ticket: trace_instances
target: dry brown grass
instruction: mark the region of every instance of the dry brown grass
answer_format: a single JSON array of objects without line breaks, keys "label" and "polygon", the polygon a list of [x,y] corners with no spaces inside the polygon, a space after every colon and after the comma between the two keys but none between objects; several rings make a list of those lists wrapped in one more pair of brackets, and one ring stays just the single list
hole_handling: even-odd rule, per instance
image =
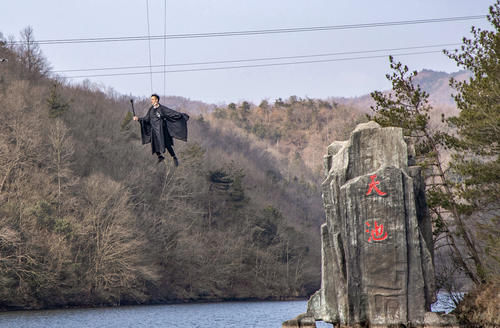
[{"label": "dry brown grass", "polygon": [[487,328],[500,327],[500,279],[499,279],[484,285],[479,286],[473,291],[465,296],[462,302],[458,306],[455,311],[456,314],[461,323],[466,325],[469,327],[482,327]]}]

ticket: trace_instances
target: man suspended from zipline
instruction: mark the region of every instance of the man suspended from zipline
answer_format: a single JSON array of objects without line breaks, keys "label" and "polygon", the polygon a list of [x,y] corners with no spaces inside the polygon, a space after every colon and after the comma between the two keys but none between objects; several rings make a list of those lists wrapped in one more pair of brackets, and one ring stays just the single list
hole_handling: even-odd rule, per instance
[{"label": "man suspended from zipline", "polygon": [[178,160],[173,148],[173,137],[183,141],[187,141],[187,123],[189,115],[181,113],[162,105],[159,103],[160,97],[156,94],[152,94],[151,99],[152,105],[145,116],[140,118],[134,115],[133,120],[140,122],[141,130],[142,144],[151,143],[152,153],[158,155],[158,163],[166,159],[163,155],[166,148],[172,157],[175,166],[178,166]]}]

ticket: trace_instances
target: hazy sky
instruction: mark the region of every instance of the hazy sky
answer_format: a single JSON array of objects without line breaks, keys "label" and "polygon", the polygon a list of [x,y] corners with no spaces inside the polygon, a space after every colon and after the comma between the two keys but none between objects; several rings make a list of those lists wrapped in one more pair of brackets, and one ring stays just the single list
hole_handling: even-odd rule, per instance
[{"label": "hazy sky", "polygon": [[[490,28],[485,19],[459,21],[276,34],[246,35],[204,38],[167,39],[166,64],[175,64],[312,55],[351,52],[343,55],[245,62],[190,66],[170,66],[167,70],[250,65],[332,59],[349,59],[336,61],[304,64],[167,73],[165,87],[163,73],[153,74],[153,91],[150,82],[148,41],[93,43],[52,44],[40,46],[55,71],[76,69],[107,68],[130,66],[147,66],[142,68],[123,70],[112,70],[59,73],[66,76],[72,76],[132,72],[148,72],[142,75],[90,77],[91,81],[125,94],[148,96],[152,91],[160,94],[175,95],[212,103],[248,100],[257,103],[263,99],[287,98],[291,96],[322,98],[333,96],[359,96],[377,90],[390,88],[384,76],[389,70],[387,55],[392,53],[413,70],[429,69],[451,72],[459,70],[454,63],[441,53],[398,56],[397,54],[438,50],[442,47],[373,52],[364,51],[460,43],[463,36],[470,36],[471,25]],[[167,0],[165,18],[165,0],[58,0],[0,0],[0,31],[5,37],[12,36],[19,40],[19,31],[29,25],[33,27],[36,40],[144,36],[148,36],[147,5],[149,6],[150,35],[163,35],[165,19],[167,35],[182,34],[348,25],[445,18],[487,14],[493,0],[423,0],[413,1],[391,0],[366,1],[358,0]],[[150,42],[152,65],[162,65],[165,55],[163,40],[154,40]],[[378,58],[352,59],[368,56],[382,56]],[[155,67],[152,71],[162,71],[163,67]],[[82,78],[70,80],[79,83]]]}]

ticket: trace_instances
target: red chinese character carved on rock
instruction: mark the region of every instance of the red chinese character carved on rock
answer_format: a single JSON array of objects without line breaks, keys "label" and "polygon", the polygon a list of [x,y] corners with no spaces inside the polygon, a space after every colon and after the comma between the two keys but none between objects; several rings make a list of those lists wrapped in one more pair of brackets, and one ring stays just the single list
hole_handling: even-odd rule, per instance
[{"label": "red chinese character carved on rock", "polygon": [[[376,220],[374,222],[374,226],[370,232],[368,228],[365,232],[370,233],[370,236],[368,240],[369,242],[373,240],[374,241],[380,241],[384,240],[388,237],[387,232],[386,230],[384,233],[384,228],[383,224],[378,224]],[[365,222],[365,224],[369,227],[370,227],[370,223],[369,222]]]},{"label": "red chinese character carved on rock", "polygon": [[370,185],[369,183],[369,188],[366,194],[366,195],[370,195],[373,189],[377,192],[378,195],[383,196],[388,194],[378,189],[377,185],[381,183],[380,182],[375,180],[377,177],[376,175],[372,175],[371,177],[370,175],[371,181]]}]

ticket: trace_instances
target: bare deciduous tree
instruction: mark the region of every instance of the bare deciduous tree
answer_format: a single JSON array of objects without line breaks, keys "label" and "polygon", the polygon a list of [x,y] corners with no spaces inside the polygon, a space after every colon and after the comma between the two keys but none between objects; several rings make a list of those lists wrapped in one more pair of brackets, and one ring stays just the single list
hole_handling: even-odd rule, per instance
[{"label": "bare deciduous tree", "polygon": [[36,79],[47,75],[49,68],[47,61],[42,54],[41,50],[38,44],[35,40],[33,27],[29,26],[21,31],[21,39],[22,43],[20,44],[18,49],[19,57],[26,70],[26,76],[30,79]]},{"label": "bare deciduous tree", "polygon": [[85,182],[84,188],[85,206],[86,210],[84,216],[82,229],[79,233],[83,244],[86,249],[85,259],[79,259],[87,262],[87,273],[89,293],[105,293],[107,297],[115,301],[119,301],[120,289],[132,288],[137,279],[155,280],[156,273],[148,268],[140,265],[142,242],[135,233],[133,227],[133,216],[128,203],[130,195],[122,185],[101,174],[93,174]]}]

